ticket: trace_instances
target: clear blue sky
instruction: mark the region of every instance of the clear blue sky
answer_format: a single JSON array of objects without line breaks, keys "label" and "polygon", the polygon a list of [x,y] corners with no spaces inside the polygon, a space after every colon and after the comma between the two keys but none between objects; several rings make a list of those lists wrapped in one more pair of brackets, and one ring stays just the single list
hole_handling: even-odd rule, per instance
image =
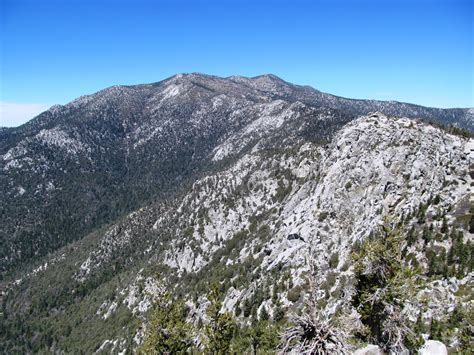
[{"label": "clear blue sky", "polygon": [[[0,80],[0,103],[17,106],[63,104],[81,95],[94,92],[110,85],[155,82],[179,72],[200,72],[222,76],[238,75],[253,76],[265,73],[273,73],[293,83],[310,85],[320,90],[347,97],[405,101],[429,106],[446,107],[474,107],[473,88],[473,1],[445,0],[416,0],[280,1],[221,1],[67,0],[0,0],[1,75]],[[0,124],[9,125],[4,111]]]}]

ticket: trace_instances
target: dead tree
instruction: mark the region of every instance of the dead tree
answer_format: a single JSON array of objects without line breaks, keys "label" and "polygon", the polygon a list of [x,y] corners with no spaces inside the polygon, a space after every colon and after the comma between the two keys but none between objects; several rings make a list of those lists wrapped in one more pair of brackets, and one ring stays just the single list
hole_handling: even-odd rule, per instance
[{"label": "dead tree", "polygon": [[291,324],[281,335],[281,340],[280,349],[281,353],[314,354],[343,354],[348,353],[347,339],[348,335],[346,331],[336,325],[333,317],[325,315],[323,311],[318,307],[319,292],[321,283],[318,282],[315,261],[312,256],[312,252],[306,257],[309,270],[308,280],[309,284],[309,296],[306,301],[303,313],[300,315],[294,313],[289,315],[289,320]]}]

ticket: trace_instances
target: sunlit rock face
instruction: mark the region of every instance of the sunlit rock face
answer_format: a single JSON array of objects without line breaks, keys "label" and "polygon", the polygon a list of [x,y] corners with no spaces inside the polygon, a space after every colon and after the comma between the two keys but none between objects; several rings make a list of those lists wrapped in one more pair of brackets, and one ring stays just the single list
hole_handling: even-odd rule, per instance
[{"label": "sunlit rock face", "polygon": [[[430,255],[448,255],[454,244],[450,232],[462,233],[462,241],[468,249],[473,236],[469,221],[471,214],[474,141],[462,134],[430,125],[429,120],[472,129],[472,110],[440,110],[399,103],[345,99],[287,83],[274,76],[220,78],[198,74],[181,74],[155,84],[112,87],[61,106],[55,106],[20,128],[0,130],[0,236],[3,242],[1,267],[6,291],[5,309],[12,321],[18,316],[34,328],[40,313],[48,323],[56,315],[80,339],[86,328],[100,335],[83,341],[89,351],[121,352],[132,342],[136,348],[143,337],[143,328],[137,329],[136,323],[144,324],[154,296],[165,287],[186,299],[190,321],[197,324],[204,319],[210,282],[224,284],[223,310],[235,311],[251,301],[258,315],[263,306],[272,318],[279,306],[289,312],[302,309],[307,289],[308,257],[314,262],[326,306],[323,311],[329,318],[354,293],[354,273],[351,256],[355,246],[386,224],[401,225],[403,236],[415,233],[403,252],[426,273],[431,264]],[[408,320],[428,322],[441,319],[468,304],[467,290],[472,288],[472,273],[447,276],[434,275],[403,310]],[[58,349],[65,349],[66,337],[59,341]],[[249,322],[243,314],[238,316],[238,322]],[[425,229],[433,236],[426,242]]]}]

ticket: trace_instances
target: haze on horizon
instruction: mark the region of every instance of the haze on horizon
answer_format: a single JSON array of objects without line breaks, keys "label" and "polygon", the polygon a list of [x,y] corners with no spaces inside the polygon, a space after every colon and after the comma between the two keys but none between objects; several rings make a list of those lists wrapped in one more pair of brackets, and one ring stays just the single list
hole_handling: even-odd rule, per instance
[{"label": "haze on horizon", "polygon": [[82,95],[91,93],[116,84],[136,84],[154,82],[181,72],[198,72],[221,76],[239,75],[250,76],[272,73],[291,83],[310,86],[322,91],[349,98],[393,100],[435,107],[473,107],[473,27],[472,2],[464,0],[384,1],[367,0],[355,1],[303,0],[291,1],[188,1],[108,0],[62,1],[3,0],[0,7],[0,126],[18,126],[54,104],[64,104]]}]

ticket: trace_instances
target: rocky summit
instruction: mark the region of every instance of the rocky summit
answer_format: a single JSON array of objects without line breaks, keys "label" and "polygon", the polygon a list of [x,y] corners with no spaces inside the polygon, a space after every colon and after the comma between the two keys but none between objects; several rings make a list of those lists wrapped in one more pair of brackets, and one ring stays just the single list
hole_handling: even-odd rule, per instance
[{"label": "rocky summit", "polygon": [[405,353],[436,346],[459,352],[472,350],[474,200],[472,192],[474,173],[474,109],[437,109],[402,103],[346,99],[288,83],[272,75],[222,78],[199,74],[180,74],[155,84],[113,87],[50,109],[21,127],[0,129],[0,212],[2,315],[1,351],[5,353],[122,353],[159,351],[160,333],[171,339],[174,331],[185,329],[190,342],[173,341],[176,351],[207,351],[213,338],[212,325],[226,316],[231,328],[228,351],[239,353],[260,352],[339,353],[371,351]]}]

